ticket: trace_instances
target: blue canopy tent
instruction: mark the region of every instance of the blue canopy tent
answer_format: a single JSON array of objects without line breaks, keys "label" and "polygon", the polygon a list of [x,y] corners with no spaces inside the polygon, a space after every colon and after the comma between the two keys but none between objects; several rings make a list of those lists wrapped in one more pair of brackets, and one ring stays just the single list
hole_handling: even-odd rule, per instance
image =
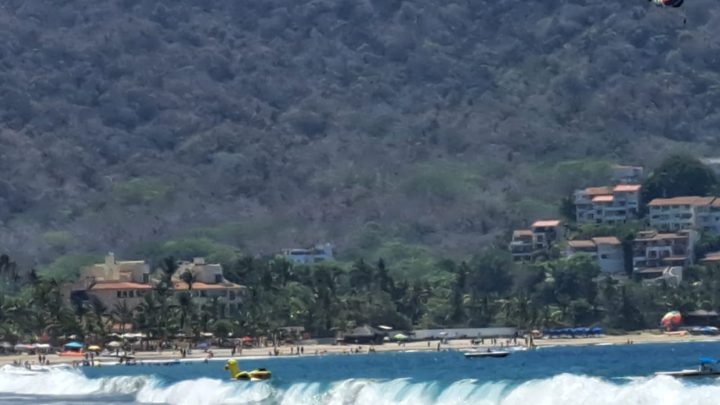
[{"label": "blue canopy tent", "polygon": [[70,342],[66,344],[65,343],[64,348],[69,349],[82,349],[84,346],[84,344],[79,342]]}]

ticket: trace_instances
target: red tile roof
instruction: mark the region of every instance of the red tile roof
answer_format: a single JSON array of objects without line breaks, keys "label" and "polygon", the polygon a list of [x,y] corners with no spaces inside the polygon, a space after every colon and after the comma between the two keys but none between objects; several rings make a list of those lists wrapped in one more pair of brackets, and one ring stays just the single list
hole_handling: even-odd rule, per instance
[{"label": "red tile roof", "polygon": [[612,193],[612,191],[610,187],[606,187],[602,186],[604,187],[589,187],[585,189],[585,193],[589,195],[589,196],[608,195]]},{"label": "red tile roof", "polygon": [[619,245],[621,244],[620,240],[616,237],[596,237],[591,239],[598,245]]},{"label": "red tile roof", "polygon": [[144,284],[131,282],[97,282],[88,289],[92,291],[111,290],[148,290],[152,288],[152,286],[148,284]]},{"label": "red tile roof", "polygon": [[720,252],[711,252],[706,255],[702,260],[701,258],[701,262],[711,262],[715,263],[720,262]]},{"label": "red tile roof", "polygon": [[[230,283],[208,284],[200,282],[193,282],[192,285],[192,290],[212,290],[235,289],[243,287],[236,284]],[[173,283],[173,288],[176,290],[188,290],[189,288],[188,284],[182,281],[178,281]]]},{"label": "red tile roof", "polygon": [[696,205],[694,206],[710,205],[716,197],[683,196],[682,197],[666,198],[660,198],[654,199],[647,205],[652,206],[658,206],[681,205]]},{"label": "red tile roof", "polygon": [[532,224],[532,228],[545,227],[556,227],[560,225],[561,221],[559,220],[539,220],[541,221],[537,221]]},{"label": "red tile roof", "polygon": [[688,259],[688,256],[676,255],[675,256],[671,256],[665,257],[662,259],[669,262],[678,261],[684,261]]},{"label": "red tile roof", "polygon": [[595,243],[591,240],[571,240],[573,241],[568,241],[568,245],[573,248],[594,248],[596,247]]},{"label": "red tile roof", "polygon": [[530,236],[532,236],[532,230],[527,229],[524,229],[520,230],[515,230],[513,233],[513,237]]},{"label": "red tile roof", "polygon": [[682,233],[660,233],[646,234],[638,233],[638,235],[635,239],[635,241],[642,241],[661,240],[684,239],[688,239],[688,234]]},{"label": "red tile roof", "polygon": [[612,190],[615,192],[637,192],[641,189],[641,185],[631,184],[621,184],[623,185],[618,185]]}]

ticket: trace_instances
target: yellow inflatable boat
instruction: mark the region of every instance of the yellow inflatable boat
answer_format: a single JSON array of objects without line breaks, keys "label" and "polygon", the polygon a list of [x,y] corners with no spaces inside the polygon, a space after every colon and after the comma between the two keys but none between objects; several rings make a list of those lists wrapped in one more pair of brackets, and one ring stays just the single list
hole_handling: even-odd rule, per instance
[{"label": "yellow inflatable boat", "polygon": [[235,359],[231,359],[227,361],[225,366],[225,370],[229,371],[231,378],[235,380],[248,381],[258,381],[267,380],[271,378],[271,372],[263,368],[256,369],[249,371],[245,371],[239,370],[238,364]]}]

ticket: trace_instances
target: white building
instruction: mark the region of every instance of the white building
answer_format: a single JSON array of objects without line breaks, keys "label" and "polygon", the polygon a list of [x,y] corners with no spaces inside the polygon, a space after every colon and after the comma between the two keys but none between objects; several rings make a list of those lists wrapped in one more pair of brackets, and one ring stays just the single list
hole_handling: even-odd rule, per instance
[{"label": "white building", "polygon": [[294,249],[285,249],[283,252],[283,256],[291,262],[297,264],[310,264],[333,260],[333,245],[329,243],[325,243],[324,245],[316,245],[315,247],[307,249],[298,248]]},{"label": "white building", "polygon": [[623,223],[638,217],[641,186],[636,184],[621,184],[614,187],[592,187],[576,191],[574,195],[574,200],[576,211],[576,220],[580,223],[589,223],[608,224]]},{"label": "white building", "polygon": [[568,256],[575,254],[587,254],[593,257],[597,262],[603,274],[615,274],[624,272],[625,266],[623,250],[621,242],[615,237],[597,237],[589,240],[577,240],[569,241],[565,254]]},{"label": "white building", "polygon": [[148,264],[143,260],[127,261],[118,261],[113,253],[107,253],[104,262],[81,268],[79,272],[78,282],[62,286],[64,296],[71,302],[77,304],[94,299],[99,300],[108,310],[112,310],[116,305],[123,303],[132,309],[138,306],[142,301],[145,294],[153,288],[150,282],[150,269]]},{"label": "white building", "polygon": [[695,245],[699,239],[698,233],[693,230],[682,230],[674,233],[659,233],[656,231],[647,231],[639,232],[637,236],[633,241],[633,267],[636,272],[648,268],[684,267],[693,264],[693,260]]},{"label": "white building", "polygon": [[[221,264],[214,264],[206,263],[204,258],[194,258],[192,262],[180,262],[176,271],[172,277],[173,287],[175,294],[188,293],[192,296],[194,301],[201,305],[210,302],[215,298],[220,308],[226,314],[236,312],[240,306],[247,291],[246,287],[231,282],[225,279]],[[189,285],[185,280],[184,273],[189,273],[191,276]]]},{"label": "white building", "polygon": [[709,232],[715,234],[720,234],[720,198],[716,198],[708,205],[702,205],[697,208],[697,220],[696,229]]},{"label": "white building", "polygon": [[666,266],[668,267],[646,268],[640,269],[634,272],[643,284],[648,285],[664,283],[672,287],[676,287],[680,285],[683,279],[683,267],[677,266]]},{"label": "white building", "polygon": [[564,234],[561,221],[557,220],[541,220],[533,223],[530,229],[517,230],[513,232],[513,237],[509,247],[512,255],[515,260],[521,260],[532,259],[537,255],[546,251],[552,247],[554,243],[563,238]]},{"label": "white building", "polygon": [[701,229],[710,230],[716,232],[720,229],[720,202],[716,203],[714,197],[682,196],[684,197],[664,198],[653,199],[648,205],[649,215],[649,222],[652,227],[664,231],[676,231],[686,229]]}]

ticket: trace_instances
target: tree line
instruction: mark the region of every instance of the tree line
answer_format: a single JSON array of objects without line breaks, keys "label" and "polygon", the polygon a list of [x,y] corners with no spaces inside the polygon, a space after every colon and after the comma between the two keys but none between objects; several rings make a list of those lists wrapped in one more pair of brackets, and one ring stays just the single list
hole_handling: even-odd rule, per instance
[{"label": "tree line", "polygon": [[165,258],[158,266],[153,289],[143,297],[140,305],[131,310],[124,301],[109,309],[96,299],[73,303],[63,297],[62,284],[31,271],[27,277],[15,277],[12,266],[0,265],[3,293],[0,297],[0,339],[13,342],[49,338],[52,342],[73,334],[92,341],[102,341],[114,330],[132,328],[160,340],[169,339],[179,333],[196,337],[202,332],[212,332],[221,337],[236,335],[271,336],[286,326],[301,326],[313,336],[329,337],[358,325],[390,325],[400,330],[443,327],[479,327],[509,325],[528,330],[549,327],[601,325],[608,330],[631,330],[657,327],[660,317],[668,310],[716,309],[720,303],[720,276],[712,269],[696,265],[685,272],[688,281],[676,289],[662,284],[650,285],[634,282],[622,284],[601,275],[599,267],[590,256],[580,255],[534,263],[513,261],[508,252],[490,247],[466,261],[437,260],[435,279],[406,279],[382,260],[372,263],[360,260],[350,263],[328,263],[313,265],[294,265],[280,257],[264,258],[243,257],[225,265],[225,278],[248,288],[239,308],[229,311],[223,297],[199,300],[190,293],[172,291],[171,275],[176,271],[175,258]]}]

